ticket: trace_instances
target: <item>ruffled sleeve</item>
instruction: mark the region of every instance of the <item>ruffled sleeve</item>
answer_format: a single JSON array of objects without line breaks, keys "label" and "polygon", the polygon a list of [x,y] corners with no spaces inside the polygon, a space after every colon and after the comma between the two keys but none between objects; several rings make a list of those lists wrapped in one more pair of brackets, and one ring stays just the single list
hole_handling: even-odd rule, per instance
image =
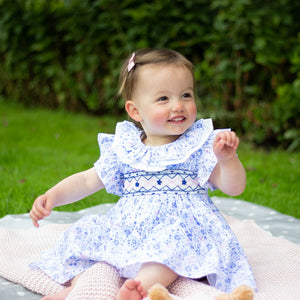
[{"label": "ruffled sleeve", "polygon": [[213,142],[215,138],[218,133],[225,130],[230,130],[228,129],[219,129],[213,131],[203,145],[201,149],[201,154],[198,161],[198,180],[200,184],[203,188],[213,190],[217,189],[216,185],[215,187],[210,181],[209,183],[209,178],[213,170],[217,163],[217,159],[214,153],[213,148]]},{"label": "ruffled sleeve", "polygon": [[108,134],[98,133],[98,142],[100,149],[101,154],[99,159],[93,164],[99,177],[103,183],[107,192],[120,196],[123,194],[124,185],[116,153],[113,150],[112,145],[114,141],[114,135]]}]

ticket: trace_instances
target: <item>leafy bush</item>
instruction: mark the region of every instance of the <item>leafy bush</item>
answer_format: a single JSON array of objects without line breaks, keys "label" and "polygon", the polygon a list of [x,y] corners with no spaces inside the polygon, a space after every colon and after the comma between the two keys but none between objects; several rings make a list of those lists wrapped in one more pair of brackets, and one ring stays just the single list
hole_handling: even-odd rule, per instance
[{"label": "leafy bush", "polygon": [[93,114],[121,113],[123,104],[116,97],[118,75],[123,59],[136,49],[146,47],[175,49],[187,56],[195,65],[195,73],[198,81],[199,107],[199,115],[214,117],[217,127],[229,126],[242,133],[251,141],[269,146],[281,145],[292,150],[299,149],[300,145],[299,137],[300,59],[300,3],[292,0],[261,1],[255,0],[196,0],[192,1],[176,0],[156,0],[149,2],[134,0],[118,1],[112,0],[0,0],[0,94],[7,99],[13,99],[29,105],[41,105],[54,108],[63,107],[72,110],[82,110]]},{"label": "leafy bush", "polygon": [[221,108],[227,113],[218,114],[221,123],[225,123],[232,119],[234,127],[241,126],[240,130],[245,133],[249,139],[259,144],[264,144],[270,146],[280,143],[286,146],[293,140],[290,149],[296,149],[300,145],[296,138],[299,134],[299,117],[300,113],[299,102],[299,81],[300,77],[299,68],[299,39],[296,35],[300,32],[299,13],[300,6],[292,1],[253,1],[243,0],[233,1],[213,1],[212,6],[216,12],[213,22],[213,31],[210,37],[210,46],[205,49],[203,61],[197,65],[198,77],[202,83],[200,91],[204,103],[203,107],[214,112]]}]

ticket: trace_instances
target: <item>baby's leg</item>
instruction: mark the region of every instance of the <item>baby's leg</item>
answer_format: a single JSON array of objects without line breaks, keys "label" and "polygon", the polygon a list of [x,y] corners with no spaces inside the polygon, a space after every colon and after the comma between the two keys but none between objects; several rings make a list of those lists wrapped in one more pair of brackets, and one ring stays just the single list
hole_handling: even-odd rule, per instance
[{"label": "baby's leg", "polygon": [[153,285],[158,283],[166,287],[168,286],[177,279],[178,275],[172,270],[166,266],[162,264],[154,262],[150,262],[148,263],[144,263],[139,271],[137,275],[136,280],[140,281],[145,291],[148,292],[148,291]]}]

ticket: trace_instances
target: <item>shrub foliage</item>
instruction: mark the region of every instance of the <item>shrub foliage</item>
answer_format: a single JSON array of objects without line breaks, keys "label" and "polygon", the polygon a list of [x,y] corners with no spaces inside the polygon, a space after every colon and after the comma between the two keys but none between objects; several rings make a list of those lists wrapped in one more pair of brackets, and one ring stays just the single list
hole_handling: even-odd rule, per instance
[{"label": "shrub foliage", "polygon": [[195,65],[195,72],[197,80],[199,115],[205,117],[211,116],[216,120],[217,126],[230,126],[258,144],[271,145],[282,145],[292,150],[299,148],[300,96],[300,2],[292,0],[207,0],[162,0],[147,1],[131,0],[0,0],[0,93],[3,99],[13,99],[29,105],[39,105],[56,108],[61,107],[73,110],[82,110],[94,114],[121,113],[123,104],[116,97],[118,75],[123,59],[136,49],[145,47],[160,48],[172,48],[186,55]]}]

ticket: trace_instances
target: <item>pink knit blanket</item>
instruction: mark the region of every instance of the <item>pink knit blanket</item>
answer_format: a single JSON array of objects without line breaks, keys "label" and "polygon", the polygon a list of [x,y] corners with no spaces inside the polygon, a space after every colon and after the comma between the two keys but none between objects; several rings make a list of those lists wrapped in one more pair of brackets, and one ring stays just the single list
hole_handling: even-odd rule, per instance
[{"label": "pink knit blanket", "polygon": [[[300,300],[300,247],[286,240],[275,237],[260,228],[252,221],[247,220],[241,221],[231,217],[226,217],[229,224],[237,236],[245,251],[257,281],[258,291],[255,296],[255,300]],[[0,276],[24,286],[28,289],[41,295],[53,294],[64,288],[39,270],[32,270],[27,266],[30,262],[38,259],[42,250],[53,246],[62,233],[70,225],[66,224],[60,225],[50,224],[37,229],[14,229],[0,228]],[[69,295],[67,299],[78,300],[90,300],[94,299],[105,300],[111,300],[115,299],[116,294],[123,281],[112,267],[105,263],[97,263],[80,277],[76,286]],[[170,292],[175,295],[173,299],[188,299],[202,293],[209,295],[217,295],[219,291],[203,283],[184,278],[179,278],[169,288]]]}]

